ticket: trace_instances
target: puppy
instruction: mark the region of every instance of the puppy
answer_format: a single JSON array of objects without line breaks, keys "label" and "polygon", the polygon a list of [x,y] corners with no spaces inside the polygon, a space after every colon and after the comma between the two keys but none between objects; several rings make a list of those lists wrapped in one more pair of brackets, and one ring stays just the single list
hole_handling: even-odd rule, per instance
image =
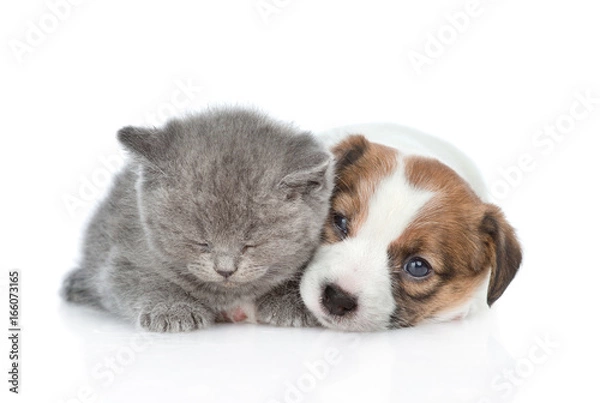
[{"label": "puppy", "polygon": [[485,185],[474,164],[455,147],[437,138],[396,125],[374,124],[343,127],[322,134],[336,158],[336,180],[329,217],[323,232],[323,242],[302,278],[300,290],[303,301],[323,326],[350,331],[368,331],[412,326],[422,323],[458,319],[492,305],[503,293],[514,277],[521,263],[522,253],[515,232],[498,207],[487,202]]}]

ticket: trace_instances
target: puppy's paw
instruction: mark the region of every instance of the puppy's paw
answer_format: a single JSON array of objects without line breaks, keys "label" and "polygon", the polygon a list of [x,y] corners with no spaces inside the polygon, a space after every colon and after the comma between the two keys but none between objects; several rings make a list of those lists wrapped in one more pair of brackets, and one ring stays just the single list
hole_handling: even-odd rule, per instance
[{"label": "puppy's paw", "polygon": [[214,320],[214,316],[206,309],[198,304],[194,304],[182,302],[170,304],[162,303],[146,309],[140,313],[138,323],[144,329],[154,332],[185,332],[203,328],[211,324]]}]

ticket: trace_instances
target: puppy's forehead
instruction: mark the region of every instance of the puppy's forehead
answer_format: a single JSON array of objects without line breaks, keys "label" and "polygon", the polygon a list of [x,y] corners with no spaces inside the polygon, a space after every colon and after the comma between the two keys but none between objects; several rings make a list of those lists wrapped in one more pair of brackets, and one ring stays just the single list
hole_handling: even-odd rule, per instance
[{"label": "puppy's forehead", "polygon": [[380,181],[368,204],[368,216],[358,231],[361,237],[372,240],[378,248],[385,248],[404,233],[406,229],[418,216],[419,212],[434,196],[434,192],[427,189],[416,187],[408,180],[404,158],[398,154],[396,168],[391,173]]},{"label": "puppy's forehead", "polygon": [[478,199],[470,186],[451,168],[436,159],[420,156],[409,155],[404,158],[404,163],[407,179],[414,187],[442,193],[448,196],[462,197],[461,195],[468,198],[471,202]]},{"label": "puppy's forehead", "polygon": [[[334,210],[350,218],[349,237],[359,236],[371,239],[379,245],[395,243],[407,228],[422,218],[421,211],[434,209],[438,213],[454,208],[458,205],[475,204],[478,199],[463,179],[453,170],[436,159],[412,155],[404,155],[398,150],[369,141],[361,135],[354,135],[348,137],[332,149],[337,161],[336,169],[337,177],[332,203]],[[337,240],[333,234],[330,240],[326,232],[325,241],[333,242]]]},{"label": "puppy's forehead", "polygon": [[[452,169],[438,160],[420,156],[408,156],[402,157],[405,179],[416,192],[428,192],[432,196],[422,204],[418,214],[413,215],[413,220],[401,236],[397,238],[391,246],[401,245],[417,238],[422,238],[426,233],[430,239],[436,234],[450,244],[457,242],[459,237],[471,232],[478,223],[483,203],[467,182]],[[452,245],[461,250],[459,245]],[[427,242],[430,246],[433,242]]]}]

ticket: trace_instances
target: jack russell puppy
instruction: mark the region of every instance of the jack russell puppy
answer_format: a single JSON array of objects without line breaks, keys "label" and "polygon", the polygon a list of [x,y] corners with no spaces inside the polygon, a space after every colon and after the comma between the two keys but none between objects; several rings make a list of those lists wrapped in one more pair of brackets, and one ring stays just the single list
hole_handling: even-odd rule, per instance
[{"label": "jack russell puppy", "polygon": [[522,253],[515,232],[498,207],[487,202],[484,182],[474,164],[455,147],[439,139],[401,126],[389,124],[371,124],[342,127],[323,133],[321,137],[330,147],[336,159],[336,181],[329,218],[323,233],[323,242],[303,276],[300,286],[301,299],[324,327],[353,331],[369,331],[412,326],[422,323],[446,321],[461,318],[492,305],[503,293],[514,277],[521,263]]}]

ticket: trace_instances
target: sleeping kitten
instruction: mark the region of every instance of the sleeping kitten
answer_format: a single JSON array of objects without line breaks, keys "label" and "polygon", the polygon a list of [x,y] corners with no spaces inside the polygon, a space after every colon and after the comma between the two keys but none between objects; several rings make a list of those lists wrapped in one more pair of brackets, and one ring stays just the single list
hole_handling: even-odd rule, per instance
[{"label": "sleeping kitten", "polygon": [[116,177],[111,192],[98,209],[87,229],[80,266],[66,277],[62,292],[65,300],[94,305],[135,321],[143,328],[153,331],[186,331],[207,326],[219,319],[222,312],[252,311],[253,320],[280,325],[304,325],[317,323],[300,302],[297,283],[302,270],[314,252],[327,214],[332,187],[331,156],[311,135],[255,112],[241,109],[217,109],[186,119],[170,121],[163,129],[125,127],[118,132],[118,138],[133,157]]}]

